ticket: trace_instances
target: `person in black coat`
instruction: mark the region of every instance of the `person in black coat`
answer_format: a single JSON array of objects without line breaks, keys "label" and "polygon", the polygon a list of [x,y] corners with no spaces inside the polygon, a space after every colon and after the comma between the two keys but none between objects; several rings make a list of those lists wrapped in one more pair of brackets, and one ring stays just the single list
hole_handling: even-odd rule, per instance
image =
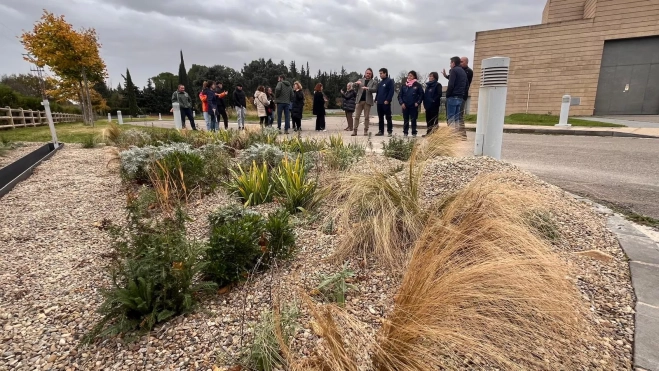
[{"label": "person in black coat", "polygon": [[353,83],[349,82],[347,85],[347,91],[340,90],[343,98],[342,107],[343,111],[344,110],[348,126],[343,131],[353,131],[353,114],[355,110],[356,106],[356,92],[353,88]]},{"label": "person in black coat", "polygon": [[320,83],[317,83],[314,90],[313,110],[313,114],[317,116],[316,119],[316,131],[325,131],[325,103],[327,100],[322,91],[324,86]]},{"label": "person in black coat", "polygon": [[276,108],[275,98],[274,95],[273,91],[271,87],[267,87],[266,90],[267,97],[270,102],[270,104],[268,108],[267,109],[268,118],[268,122],[267,126],[270,127],[273,125],[275,116]]},{"label": "person in black coat", "polygon": [[291,115],[293,122],[293,131],[301,131],[301,120],[303,116],[304,107],[305,103],[305,99],[302,86],[300,82],[296,81],[293,86],[294,90],[294,94],[293,98]]},{"label": "person in black coat", "polygon": [[224,124],[225,131],[228,129],[228,116],[226,111],[226,107],[225,98],[229,93],[225,90],[224,91],[222,82],[217,82],[216,85],[215,91],[217,98],[217,105],[218,125],[219,127],[219,117],[222,117]]},{"label": "person in black coat", "polygon": [[428,75],[429,80],[426,84],[423,103],[426,111],[427,134],[422,136],[425,136],[431,133],[434,128],[438,125],[438,119],[440,108],[442,93],[442,86],[438,81],[438,72],[432,72]]},{"label": "person in black coat", "polygon": [[408,136],[410,122],[411,120],[412,132],[412,136],[416,138],[417,132],[417,120],[419,111],[419,107],[422,103],[424,98],[424,90],[422,85],[417,80],[417,73],[411,70],[408,74],[406,83],[401,86],[398,96],[398,100],[403,110],[404,126],[403,128],[404,136]]}]

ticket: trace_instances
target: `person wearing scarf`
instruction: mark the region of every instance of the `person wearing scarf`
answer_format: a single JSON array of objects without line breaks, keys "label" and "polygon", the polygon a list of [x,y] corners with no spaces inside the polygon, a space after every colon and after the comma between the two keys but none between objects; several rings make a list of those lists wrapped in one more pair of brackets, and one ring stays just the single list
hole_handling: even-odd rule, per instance
[{"label": "person wearing scarf", "polygon": [[442,93],[442,86],[438,81],[438,72],[432,72],[428,76],[429,80],[426,84],[423,103],[426,111],[427,134],[422,136],[429,135],[438,124],[438,119],[440,108]]},{"label": "person wearing scarf", "polygon": [[410,120],[412,125],[412,136],[416,138],[417,132],[417,122],[419,107],[422,103],[424,99],[424,90],[422,85],[417,80],[417,73],[414,71],[410,71],[407,76],[407,80],[405,84],[401,86],[398,96],[398,100],[403,111],[404,124],[403,131],[405,137],[408,137]]}]

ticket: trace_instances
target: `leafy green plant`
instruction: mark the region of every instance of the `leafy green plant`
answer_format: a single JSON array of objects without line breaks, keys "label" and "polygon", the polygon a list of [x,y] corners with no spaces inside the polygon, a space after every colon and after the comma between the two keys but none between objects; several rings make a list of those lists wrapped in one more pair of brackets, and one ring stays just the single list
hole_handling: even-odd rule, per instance
[{"label": "leafy green plant", "polygon": [[296,240],[294,231],[290,222],[290,214],[286,209],[281,209],[276,212],[269,215],[265,223],[264,227],[267,237],[267,254],[265,263],[268,264],[273,259],[283,260],[291,258],[295,250],[295,246]]},{"label": "leafy green plant", "polygon": [[105,301],[97,311],[103,316],[101,320],[84,338],[83,342],[91,342],[96,338],[135,331],[140,334],[150,331],[156,324],[166,321],[177,315],[188,312],[194,308],[199,294],[217,288],[214,284],[200,280],[200,274],[206,264],[198,258],[203,254],[204,246],[187,240],[185,236],[185,214],[179,209],[174,218],[168,218],[155,222],[145,222],[136,211],[139,205],[129,205],[129,222],[127,228],[109,227],[113,242],[114,257],[109,267],[109,273],[112,279],[112,287],[102,290]]},{"label": "leafy green plant", "polygon": [[383,154],[387,157],[397,159],[402,161],[406,161],[410,159],[414,147],[415,141],[413,140],[405,139],[394,136],[390,138],[387,142],[382,142],[383,150]]},{"label": "leafy green plant", "polygon": [[88,149],[95,148],[97,143],[97,141],[94,135],[95,134],[88,134],[83,137],[81,144],[82,148]]},{"label": "leafy green plant", "polygon": [[275,191],[278,196],[281,197],[281,202],[290,213],[294,213],[304,210],[310,210],[316,207],[320,202],[326,193],[318,191],[318,186],[317,182],[307,179],[307,170],[301,157],[299,156],[293,161],[289,160],[287,157],[283,159],[279,167],[277,175],[275,179],[276,186]]},{"label": "leafy green plant", "polygon": [[[342,140],[335,140],[335,142],[330,144],[330,147],[323,152],[324,159],[329,168],[335,170],[346,170],[354,163],[356,163],[359,159],[365,155],[365,147],[356,143],[352,143],[347,145],[344,145]],[[330,137],[331,142],[333,137]]]},{"label": "leafy green plant", "polygon": [[273,185],[271,181],[270,173],[267,164],[263,163],[260,167],[254,161],[247,174],[239,164],[238,168],[238,172],[231,170],[233,181],[228,184],[229,190],[236,194],[244,202],[245,206],[253,206],[271,202],[273,194]]},{"label": "leafy green plant", "polygon": [[206,277],[223,286],[244,280],[256,265],[259,259],[266,252],[266,242],[264,238],[264,219],[257,213],[241,207],[233,206],[218,211],[208,216],[211,227],[209,246],[206,252],[207,265],[205,271]]},{"label": "leafy green plant", "polygon": [[311,152],[320,151],[324,150],[327,146],[327,141],[321,140],[314,138],[306,138],[302,139],[299,135],[287,139],[283,139],[279,144],[280,148],[286,152],[297,153],[304,153]]},{"label": "leafy green plant", "polygon": [[261,319],[255,326],[253,331],[254,337],[246,362],[252,369],[263,371],[270,371],[280,369],[285,369],[286,361],[280,346],[281,342],[288,345],[292,339],[298,327],[297,322],[299,315],[299,310],[296,305],[290,305],[281,310],[264,311],[261,315]]},{"label": "leafy green plant", "polygon": [[290,214],[285,210],[280,210],[264,218],[260,214],[240,206],[230,206],[212,213],[209,218],[211,228],[209,246],[206,252],[206,276],[222,286],[240,281],[246,278],[250,272],[267,268],[275,259],[282,260],[291,258],[295,250],[295,236],[290,221]]},{"label": "leafy green plant", "polygon": [[233,166],[233,162],[227,147],[222,144],[209,144],[197,149],[204,160],[204,174],[203,185],[204,189],[210,192],[216,189],[217,186],[226,182],[231,178],[231,172],[230,170]]},{"label": "leafy green plant", "polygon": [[345,263],[340,272],[322,278],[320,283],[316,289],[325,300],[339,304],[341,306],[345,306],[346,296],[348,292],[357,290],[357,286],[351,283],[355,274],[355,272],[349,269]]},{"label": "leafy green plant", "polygon": [[276,144],[279,133],[278,129],[270,127],[266,127],[259,130],[253,131],[246,131],[246,139],[245,141],[246,147],[252,146],[259,143],[264,144],[268,144],[272,145]]}]

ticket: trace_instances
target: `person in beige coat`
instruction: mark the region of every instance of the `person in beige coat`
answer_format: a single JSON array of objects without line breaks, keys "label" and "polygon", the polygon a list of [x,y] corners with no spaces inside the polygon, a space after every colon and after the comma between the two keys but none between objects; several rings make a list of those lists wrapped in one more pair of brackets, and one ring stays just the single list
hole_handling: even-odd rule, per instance
[{"label": "person in beige coat", "polygon": [[257,108],[257,112],[261,126],[268,123],[267,118],[267,108],[270,104],[264,86],[259,86],[256,91],[254,97],[254,101]]},{"label": "person in beige coat", "polygon": [[353,128],[353,133],[356,135],[358,131],[360,117],[363,111],[364,115],[364,135],[368,135],[370,120],[370,112],[371,108],[374,104],[373,93],[377,92],[377,83],[373,77],[373,71],[371,68],[367,68],[363,78],[353,84],[353,87],[357,93],[356,100],[355,116]]}]

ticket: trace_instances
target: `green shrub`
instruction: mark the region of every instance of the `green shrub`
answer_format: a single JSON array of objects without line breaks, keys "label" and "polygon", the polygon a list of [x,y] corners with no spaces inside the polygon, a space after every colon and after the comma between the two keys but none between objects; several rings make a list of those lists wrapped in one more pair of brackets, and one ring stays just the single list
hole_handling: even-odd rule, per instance
[{"label": "green shrub", "polygon": [[265,203],[271,202],[273,194],[273,186],[271,181],[270,174],[267,164],[263,163],[260,167],[254,161],[250,169],[247,174],[239,164],[238,168],[238,172],[231,170],[233,180],[229,185],[229,189],[235,194],[244,202],[245,206],[253,206]]},{"label": "green shrub", "polygon": [[330,146],[323,154],[325,162],[330,169],[337,170],[347,170],[352,164],[356,162],[365,155],[365,147],[356,143],[352,143],[346,146],[340,136],[335,137],[333,135],[330,139]]},{"label": "green shrub", "polygon": [[325,300],[339,304],[341,306],[345,306],[346,294],[350,291],[358,290],[356,286],[350,283],[354,276],[355,272],[351,270],[345,264],[341,271],[329,276],[322,277],[321,282],[316,289]]},{"label": "green shrub", "polygon": [[264,253],[266,249],[264,238],[264,219],[257,213],[240,207],[232,207],[218,211],[208,217],[211,224],[211,233],[209,243],[209,247],[206,251],[206,260],[208,264],[205,271],[207,277],[221,286],[244,280],[257,264],[259,259]]},{"label": "green shrub", "polygon": [[250,368],[259,371],[270,371],[282,369],[286,369],[286,361],[281,348],[279,340],[288,345],[297,331],[297,322],[299,315],[299,311],[296,305],[293,304],[284,308],[281,312],[269,311],[264,311],[261,315],[261,319],[255,326],[253,330],[254,336],[252,345],[246,361]]},{"label": "green shrub", "polygon": [[267,254],[264,263],[268,266],[273,259],[282,260],[290,259],[294,253],[296,238],[290,220],[290,215],[287,210],[283,209],[269,215],[264,226],[266,234],[267,244]]},{"label": "green shrub", "polygon": [[197,301],[197,295],[202,292],[213,290],[217,285],[200,280],[200,274],[206,264],[198,259],[204,252],[203,246],[186,239],[184,225],[186,218],[182,211],[178,211],[175,218],[149,223],[145,222],[129,208],[130,222],[125,229],[114,227],[110,228],[113,239],[114,258],[109,267],[112,284],[111,288],[102,291],[105,299],[98,312],[103,316],[101,320],[84,338],[84,342],[90,342],[97,337],[109,336],[134,331],[140,334],[150,331],[157,324],[168,320],[175,316],[192,310]]},{"label": "green shrub", "polygon": [[308,171],[300,155],[295,161],[289,160],[287,157],[283,159],[278,169],[278,172],[275,178],[275,192],[281,199],[280,201],[290,213],[294,213],[304,210],[312,210],[318,205],[324,196],[324,192],[318,192],[318,187],[317,182],[307,179]]},{"label": "green shrub", "polygon": [[264,219],[260,214],[240,206],[231,206],[216,211],[209,216],[209,222],[211,227],[209,243],[209,247],[206,252],[206,260],[208,264],[205,272],[207,277],[223,286],[243,280],[253,271],[266,269],[275,260],[286,260],[293,256],[295,249],[295,236],[290,221],[290,214],[284,210],[277,211]]},{"label": "green shrub", "polygon": [[233,166],[232,158],[229,153],[226,146],[222,144],[209,144],[198,149],[198,151],[204,160],[204,179],[203,183],[204,189],[210,192],[214,191],[218,185],[223,184],[230,180],[231,176],[231,172],[230,170]]},{"label": "green shrub", "polygon": [[383,142],[383,154],[387,157],[397,159],[402,161],[406,161],[410,159],[415,142],[414,140],[405,139],[394,136],[387,141],[389,142]]},{"label": "green shrub", "polygon": [[281,162],[285,154],[280,148],[274,145],[270,144],[256,143],[251,146],[242,152],[240,155],[241,162],[244,167],[248,167],[255,162],[260,164],[262,163],[266,163],[270,169],[276,168]]},{"label": "green shrub", "polygon": [[167,154],[152,165],[150,175],[151,184],[158,190],[167,190],[174,196],[178,198],[183,198],[188,196],[195,190],[204,185],[205,177],[205,161],[198,153],[192,152],[172,152]]},{"label": "green shrub", "polygon": [[88,134],[83,137],[81,144],[82,148],[90,149],[91,148],[95,148],[97,143],[97,141],[94,134]]},{"label": "green shrub", "polygon": [[273,145],[277,143],[277,138],[279,134],[279,130],[275,128],[270,127],[266,127],[259,130],[253,131],[246,131],[245,137],[245,146],[246,148],[258,143],[264,144],[268,144]]}]

